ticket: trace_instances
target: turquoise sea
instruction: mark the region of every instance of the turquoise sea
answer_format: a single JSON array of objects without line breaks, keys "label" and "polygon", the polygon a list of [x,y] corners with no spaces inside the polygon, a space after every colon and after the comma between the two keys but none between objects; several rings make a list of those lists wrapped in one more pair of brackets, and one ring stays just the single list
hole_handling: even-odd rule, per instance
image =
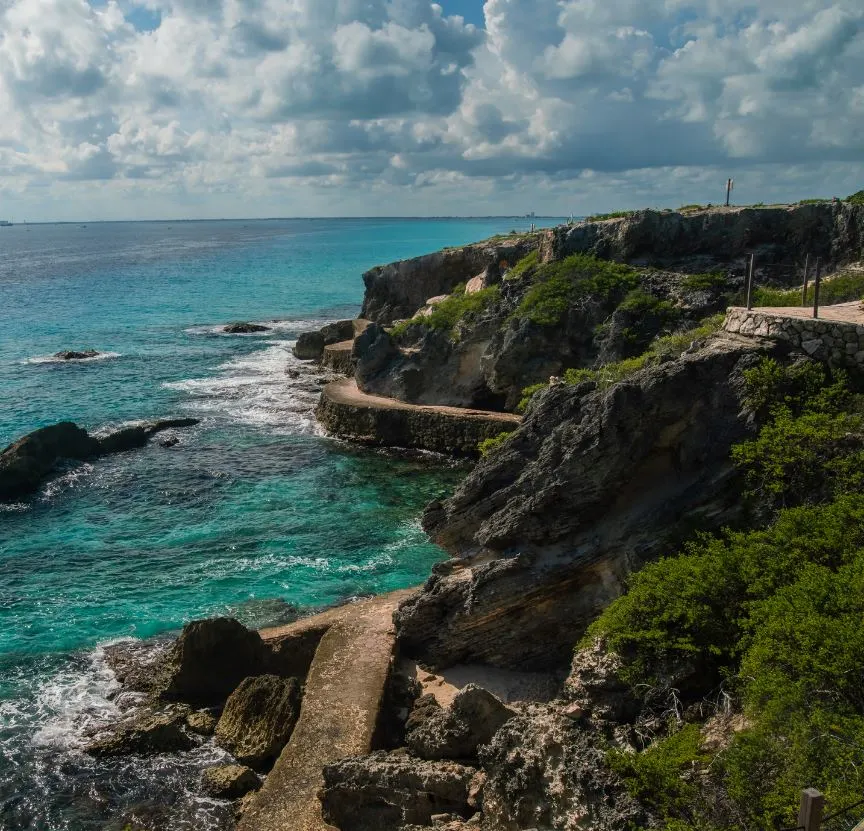
[{"label": "turquoise sea", "polygon": [[[95,761],[80,751],[88,735],[119,714],[115,680],[104,662],[103,646],[121,639],[160,639],[196,617],[229,614],[255,626],[281,622],[318,606],[419,583],[443,553],[427,541],[417,522],[424,503],[451,490],[465,470],[431,455],[361,450],[324,438],[312,417],[322,373],[294,359],[289,349],[300,331],[358,313],[363,292],[361,274],[370,266],[527,227],[527,220],[327,220],[298,220],[34,225],[0,228],[0,447],[40,426],[68,418],[94,431],[144,418],[195,415],[202,424],[179,432],[176,447],[153,446],[64,471],[26,503],[0,506],[0,829],[121,829],[129,819],[163,829],[221,829],[229,826],[228,805],[201,798],[195,787],[201,768],[223,757],[211,744],[179,756]],[[234,320],[260,321],[273,329],[260,335],[224,335],[219,327]],[[57,350],[95,348],[107,357],[79,363],[59,363],[49,357]]]}]

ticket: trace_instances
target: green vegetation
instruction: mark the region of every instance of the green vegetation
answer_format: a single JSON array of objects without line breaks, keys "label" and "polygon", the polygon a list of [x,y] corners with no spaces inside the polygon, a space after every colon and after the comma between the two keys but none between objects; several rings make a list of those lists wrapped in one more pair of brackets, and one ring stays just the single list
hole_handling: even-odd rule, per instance
[{"label": "green vegetation", "polygon": [[405,333],[411,326],[423,326],[428,328],[448,331],[453,338],[457,337],[456,328],[459,323],[476,319],[500,297],[500,289],[497,285],[486,288],[472,294],[466,294],[465,285],[460,285],[444,300],[435,306],[429,316],[416,316],[408,321],[403,321],[391,329],[391,335],[398,337]]},{"label": "green vegetation", "polygon": [[680,311],[674,304],[666,300],[662,300],[640,288],[636,288],[629,292],[619,305],[617,311],[626,314],[631,323],[620,334],[625,354],[633,355],[642,352],[659,331],[667,330],[676,324],[680,318]]},{"label": "green vegetation", "polygon": [[803,199],[798,202],[799,205],[818,204],[832,201],[828,198],[806,198],[808,199]]},{"label": "green vegetation", "polygon": [[848,202],[852,204],[864,204],[864,190],[859,190],[859,191],[847,197],[844,201]]},{"label": "green vegetation", "polygon": [[477,446],[478,451],[483,458],[490,453],[504,444],[504,443],[511,435],[511,431],[505,431],[498,434],[497,436],[481,441]]},{"label": "green vegetation", "polygon": [[585,255],[577,254],[563,260],[544,264],[535,270],[533,284],[527,291],[513,317],[526,318],[539,325],[550,326],[560,325],[570,309],[581,301],[614,306],[638,285],[638,276],[636,271],[628,266]]},{"label": "green vegetation", "polygon": [[[693,328],[657,338],[642,355],[616,362],[605,364],[596,369],[574,368],[566,370],[563,381],[570,385],[577,385],[584,382],[595,382],[600,389],[605,389],[631,376],[647,366],[678,357],[695,341],[710,337],[720,330],[725,316],[721,314],[706,318]],[[549,385],[541,383],[527,387],[521,391],[523,396],[517,408],[517,412],[525,412],[535,394]]]},{"label": "green vegetation", "polygon": [[519,279],[528,271],[537,267],[539,263],[539,250],[535,249],[519,261],[515,265],[506,275],[506,279],[511,280]]},{"label": "green vegetation", "polygon": [[619,211],[592,215],[587,217],[585,221],[592,222],[596,222],[614,219],[631,217],[639,212],[635,210],[626,210],[624,211]]},{"label": "green vegetation", "polygon": [[682,287],[687,291],[706,291],[720,293],[728,289],[727,275],[722,272],[707,272],[687,275],[682,282]]},{"label": "green vegetation", "polygon": [[[822,281],[820,287],[820,305],[827,305],[861,299],[864,295],[864,273],[848,272],[843,272]],[[785,307],[802,305],[802,289],[785,290],[759,287],[753,290],[753,306]],[[807,295],[807,304],[813,304],[815,296],[815,288],[813,284],[813,275],[811,274]]]},{"label": "green vegetation", "polygon": [[698,725],[673,718],[661,737],[636,754],[608,753],[607,764],[623,778],[630,792],[661,815],[668,830],[721,831],[736,827],[748,831],[794,825],[800,789],[809,786],[819,788],[835,808],[858,801],[864,785],[864,626],[864,526],[862,400],[843,374],[832,375],[821,365],[809,362],[786,367],[767,359],[745,374],[746,402],[762,425],[757,438],[736,447],[733,456],[748,477],[755,472],[750,498],[780,509],[767,528],[700,536],[679,554],[649,565],[632,578],[629,591],[606,610],[590,629],[586,639],[600,638],[625,661],[622,676],[646,706],[676,688],[682,711],[722,689],[747,720],[719,749],[706,750]]}]

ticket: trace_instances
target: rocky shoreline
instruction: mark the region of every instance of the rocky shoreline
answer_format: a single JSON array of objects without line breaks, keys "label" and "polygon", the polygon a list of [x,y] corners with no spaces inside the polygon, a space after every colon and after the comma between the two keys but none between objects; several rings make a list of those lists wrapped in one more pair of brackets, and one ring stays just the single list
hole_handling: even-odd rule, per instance
[{"label": "rocky shoreline", "polygon": [[[625,592],[632,574],[703,533],[756,526],[771,506],[741,498],[745,483],[732,448],[757,436],[766,414],[748,391],[749,379],[766,366],[795,370],[815,362],[801,340],[749,326],[744,313],[721,317],[741,290],[741,267],[751,252],[767,265],[797,265],[804,251],[817,253],[838,269],[857,258],[864,240],[864,206],[827,203],[786,208],[651,212],[453,249],[367,271],[362,317],[300,336],[294,354],[347,376],[324,387],[316,415],[331,435],[368,445],[406,447],[481,458],[453,495],[426,507],[422,526],[449,556],[420,587],[347,604],[279,628],[255,632],[230,619],[193,621],[157,664],[137,665],[134,653],[117,657],[118,679],[142,696],[130,716],[87,747],[94,756],[179,751],[212,740],[237,762],[205,772],[201,788],[215,797],[236,800],[239,831],[337,828],[341,831],[416,831],[420,828],[496,831],[617,831],[664,826],[656,806],[639,799],[608,762],[610,752],[637,753],[672,705],[678,722],[694,725],[699,742],[721,745],[747,726],[741,711],[678,714],[675,695],[686,697],[692,667],[678,666],[657,680],[658,703],[635,696],[621,656],[586,631],[600,613]],[[34,458],[17,488],[33,487],[63,456],[50,433],[19,441],[0,472]],[[132,435],[95,440],[72,425],[59,425],[81,458],[126,447]],[[796,272],[775,279],[777,289],[795,286]],[[156,425],[136,432],[134,441],[147,441]]]}]

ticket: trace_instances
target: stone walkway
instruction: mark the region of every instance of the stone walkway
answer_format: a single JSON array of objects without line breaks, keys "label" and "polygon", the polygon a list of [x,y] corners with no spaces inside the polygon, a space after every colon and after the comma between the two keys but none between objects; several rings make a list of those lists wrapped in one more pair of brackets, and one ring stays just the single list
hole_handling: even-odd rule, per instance
[{"label": "stone walkway", "polygon": [[[864,326],[864,303],[859,300],[831,305],[820,306],[818,319],[855,324]],[[813,319],[813,310],[811,305],[807,307],[755,307],[753,311],[776,317],[805,318]]]},{"label": "stone walkway", "polygon": [[395,647],[395,634],[391,616],[398,605],[417,590],[403,590],[335,609],[285,627],[263,630],[260,635],[267,641],[288,644],[314,630],[326,629],[319,643],[308,674],[300,716],[292,736],[258,794],[238,824],[238,831],[331,831],[332,827],[324,822],[317,793],[323,783],[322,772],[325,765],[344,757],[364,754],[370,751]]},{"label": "stone walkway", "polygon": [[397,410],[435,413],[440,415],[490,421],[518,425],[522,418],[516,414],[467,408],[432,405],[417,405],[385,397],[366,394],[359,389],[353,377],[332,382],[325,388],[328,398],[335,403],[364,408],[383,410]]}]

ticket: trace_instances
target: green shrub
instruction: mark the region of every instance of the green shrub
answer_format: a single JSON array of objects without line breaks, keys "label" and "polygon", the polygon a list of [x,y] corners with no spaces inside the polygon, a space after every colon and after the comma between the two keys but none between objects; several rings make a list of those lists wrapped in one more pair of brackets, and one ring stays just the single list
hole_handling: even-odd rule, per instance
[{"label": "green shrub", "polygon": [[708,762],[708,755],[701,750],[702,739],[698,726],[690,724],[675,732],[640,753],[630,753],[614,750],[608,752],[606,761],[609,767],[621,777],[629,793],[641,803],[651,808],[666,819],[688,815],[697,795],[697,789],[685,774],[693,772],[695,766]]},{"label": "green shrub", "polygon": [[848,202],[852,204],[864,204],[864,190],[859,190],[859,191],[847,197],[844,201]]},{"label": "green shrub", "polygon": [[596,222],[630,217],[639,212],[635,210],[626,210],[624,211],[619,211],[592,215],[587,217],[585,221],[592,222]]},{"label": "green shrub", "polygon": [[539,262],[539,250],[535,249],[516,263],[512,269],[506,275],[506,280],[515,280],[520,278],[528,271],[538,266]]},{"label": "green shrub", "polygon": [[819,204],[832,201],[828,198],[806,198],[808,199],[803,199],[798,202],[799,205]]},{"label": "green shrub", "polygon": [[706,291],[719,293],[729,288],[727,275],[722,272],[707,272],[687,275],[682,282],[683,288],[688,291]]},{"label": "green shrub", "polygon": [[[821,281],[820,289],[820,305],[827,305],[861,299],[864,295],[864,273],[845,272]],[[802,289],[783,290],[757,286],[753,291],[752,300],[754,306],[767,306],[786,307],[802,305]],[[815,297],[815,287],[813,281],[812,269],[808,285],[807,304],[813,304]]]},{"label": "green shrub", "polygon": [[504,444],[504,443],[511,435],[511,431],[504,431],[494,437],[483,440],[476,446],[482,458],[486,456],[490,453]]},{"label": "green shrub", "polygon": [[705,209],[706,206],[699,204],[687,204],[689,205],[684,205],[679,208],[679,212],[691,212]]},{"label": "green shrub", "polygon": [[446,330],[455,338],[458,323],[475,319],[499,299],[501,290],[498,285],[492,286],[471,294],[466,294],[465,285],[460,285],[445,300],[433,307],[431,314],[424,316],[417,316],[401,323],[391,329],[391,335],[398,337],[405,333],[409,327],[417,325],[433,329]]},{"label": "green shrub", "polygon": [[548,383],[539,383],[527,387],[522,390],[522,397],[516,408],[517,412],[521,413],[525,413],[534,396],[542,390],[548,388]]},{"label": "green shrub", "polygon": [[638,285],[638,274],[628,266],[585,255],[577,254],[563,260],[544,264],[536,270],[533,284],[526,293],[512,317],[526,318],[539,325],[550,326],[559,325],[569,310],[580,301],[591,300],[602,305],[617,305],[627,293]]}]

